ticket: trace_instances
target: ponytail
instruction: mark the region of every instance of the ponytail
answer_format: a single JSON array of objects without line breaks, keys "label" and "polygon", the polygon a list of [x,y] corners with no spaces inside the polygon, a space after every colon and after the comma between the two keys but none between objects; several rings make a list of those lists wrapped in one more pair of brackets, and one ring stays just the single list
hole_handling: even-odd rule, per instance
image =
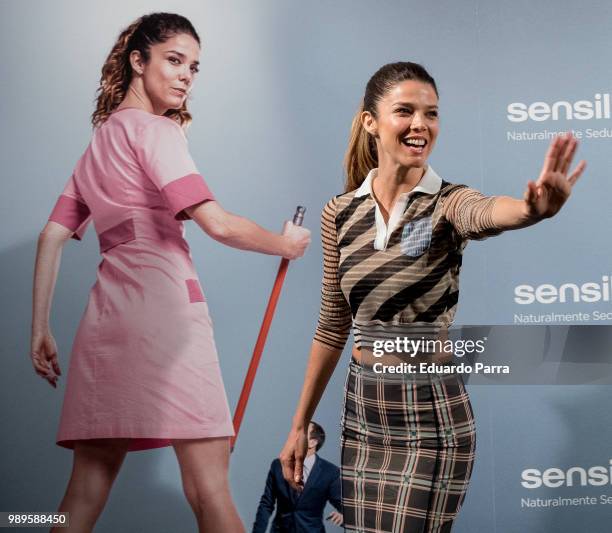
[{"label": "ponytail", "polygon": [[96,108],[92,115],[92,123],[94,127],[100,126],[109,116],[125,97],[131,78],[131,68],[127,51],[130,39],[141,23],[141,19],[139,18],[125,29],[121,33],[103,65],[99,88],[97,90],[97,97]]},{"label": "ponytail", "polygon": [[[170,13],[153,13],[139,18],[122,31],[107,58],[102,68],[102,72],[96,98],[96,108],[92,115],[92,125],[97,127],[104,123],[125,97],[132,79],[132,70],[129,56],[132,51],[137,50],[145,61],[149,60],[149,50],[151,45],[164,42],[169,38],[180,33],[186,33],[192,36],[200,45],[200,38],[189,20],[179,15]],[[164,114],[184,127],[192,120],[185,101],[180,109],[170,109]]]},{"label": "ponytail", "polygon": [[362,184],[370,170],[378,166],[378,158],[377,151],[374,139],[365,129],[362,123],[361,116],[364,110],[363,101],[352,121],[348,147],[344,160],[344,165],[346,173],[345,192],[349,192],[358,188]]}]

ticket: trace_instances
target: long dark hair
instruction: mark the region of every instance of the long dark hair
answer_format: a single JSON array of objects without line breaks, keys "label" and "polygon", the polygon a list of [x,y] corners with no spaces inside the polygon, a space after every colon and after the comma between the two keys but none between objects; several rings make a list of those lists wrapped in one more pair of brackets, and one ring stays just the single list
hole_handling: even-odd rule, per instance
[{"label": "long dark hair", "polygon": [[[151,45],[164,42],[177,34],[186,33],[190,35],[200,44],[200,39],[194,27],[188,19],[180,15],[160,12],[142,16],[122,31],[103,65],[97,96],[96,108],[92,115],[92,123],[94,127],[101,125],[125,97],[132,78],[132,70],[129,58],[131,51],[138,50],[145,62],[150,59],[149,49]],[[185,101],[180,109],[170,109],[164,114],[182,125],[189,123],[192,119]]]},{"label": "long dark hair", "polygon": [[382,67],[371,77],[366,86],[364,98],[361,105],[352,121],[349,143],[344,162],[346,172],[345,193],[357,189],[363,182],[369,171],[378,166],[378,156],[374,138],[364,128],[361,121],[361,116],[364,111],[368,111],[375,117],[378,102],[382,99],[387,92],[400,82],[408,80],[415,80],[431,85],[438,96],[438,91],[434,79],[421,64],[409,62],[388,63]]}]

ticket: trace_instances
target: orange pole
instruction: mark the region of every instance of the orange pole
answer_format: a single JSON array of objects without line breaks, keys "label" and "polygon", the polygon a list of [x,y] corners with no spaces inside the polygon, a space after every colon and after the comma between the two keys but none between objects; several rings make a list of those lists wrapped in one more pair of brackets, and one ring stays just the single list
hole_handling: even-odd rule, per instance
[{"label": "orange pole", "polygon": [[[244,415],[260,361],[282,287],[287,271],[289,263],[289,259],[283,258],[280,263],[276,278],[271,293],[257,340],[253,352],[246,376],[233,419],[233,423],[235,435],[231,440],[231,450],[233,451]],[[305,208],[298,206],[292,222],[296,225],[302,225]]]}]

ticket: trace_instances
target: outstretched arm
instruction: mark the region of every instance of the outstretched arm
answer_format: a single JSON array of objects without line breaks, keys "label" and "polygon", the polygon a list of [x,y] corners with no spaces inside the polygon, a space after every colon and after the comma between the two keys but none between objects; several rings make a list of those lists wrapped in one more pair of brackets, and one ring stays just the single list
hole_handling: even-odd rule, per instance
[{"label": "outstretched arm", "polygon": [[535,182],[529,181],[522,200],[504,196],[485,196],[471,189],[458,189],[450,193],[445,202],[445,216],[463,238],[481,238],[508,230],[523,228],[555,215],[571,195],[572,188],[583,172],[586,166],[585,161],[581,161],[572,172],[568,175],[578,144],[577,140],[569,132],[568,135],[555,137],[549,146],[540,175]]},{"label": "outstretched arm", "polygon": [[287,222],[282,235],[268,231],[246,218],[225,211],[217,201],[208,201],[185,209],[186,213],[212,238],[224,244],[235,248],[280,256],[290,259],[295,259],[301,257],[310,242],[310,231],[306,229]]},{"label": "outstretched arm", "polygon": [[51,386],[56,387],[58,377],[61,373],[57,357],[57,347],[50,330],[49,323],[50,312],[53,294],[60,266],[62,250],[65,243],[72,235],[73,231],[53,221],[47,223],[45,227],[39,235],[33,284],[33,302],[30,356],[36,373],[48,381]]},{"label": "outstretched arm", "polygon": [[564,136],[555,137],[552,141],[544,160],[543,166],[537,181],[529,181],[522,200],[505,197],[498,197],[492,212],[493,223],[501,229],[515,229],[525,227],[536,223],[545,218],[549,218],[557,214],[571,194],[572,188],[584,171],[586,164],[585,160],[580,161],[574,170],[567,176],[578,146],[578,141],[569,133]]}]

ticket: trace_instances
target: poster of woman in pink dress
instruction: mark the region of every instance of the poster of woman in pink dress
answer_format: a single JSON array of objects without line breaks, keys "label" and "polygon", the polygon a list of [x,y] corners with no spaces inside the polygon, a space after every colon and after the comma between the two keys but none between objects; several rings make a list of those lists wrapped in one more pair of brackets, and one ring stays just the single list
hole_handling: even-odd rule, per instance
[{"label": "poster of woman in pink dress", "polygon": [[287,222],[282,236],[269,232],[245,218],[227,212],[219,205],[190,156],[184,130],[191,120],[186,103],[199,69],[200,39],[192,24],[182,15],[155,13],[139,18],[121,33],[103,67],[96,108],[91,119],[95,129],[90,143],[76,165],[39,238],[34,283],[31,355],[35,372],[55,387],[61,374],[55,341],[49,326],[49,314],[63,246],[70,237],[80,239],[91,221],[98,236],[102,258],[72,349],[57,444],[75,451],[72,474],[59,510],[70,513],[70,531],[91,530],[104,507],[113,483],[127,452],[173,445],[180,467],[184,491],[202,532],[236,532],[244,530],[230,494],[227,476],[230,438],[234,433],[205,296],[196,273],[185,237],[184,220],[193,219],[210,237],[229,246],[294,259],[302,256],[311,239],[309,231]]}]

